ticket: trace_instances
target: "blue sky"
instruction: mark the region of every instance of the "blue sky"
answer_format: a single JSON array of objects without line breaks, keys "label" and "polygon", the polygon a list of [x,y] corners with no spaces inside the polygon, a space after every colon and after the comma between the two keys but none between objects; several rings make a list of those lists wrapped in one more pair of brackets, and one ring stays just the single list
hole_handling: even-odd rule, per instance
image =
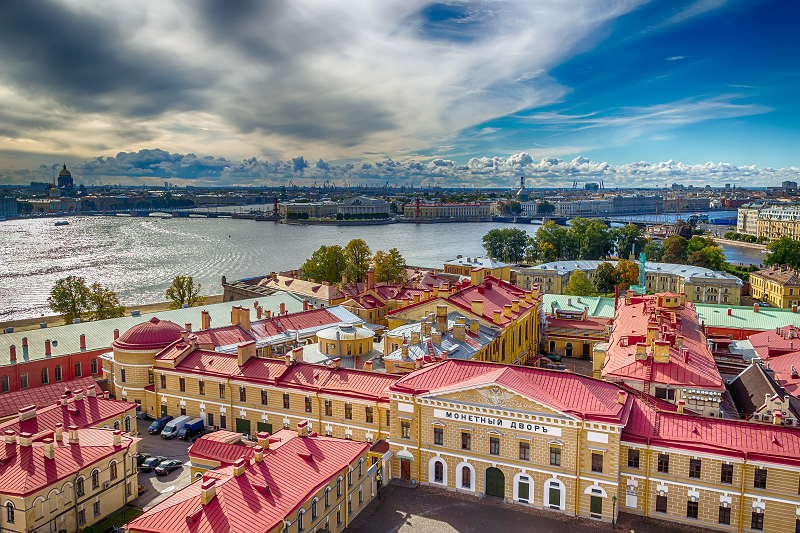
[{"label": "blue sky", "polygon": [[429,2],[416,0],[296,2],[146,0],[136,5],[121,1],[34,0],[0,5],[0,167],[0,183],[44,178],[65,161],[88,183],[157,183],[239,185],[335,181],[510,186],[525,174],[533,185],[550,186],[600,179],[617,186],[650,186],[675,181],[769,185],[800,175],[797,95],[800,91],[800,49],[796,37],[798,2],[725,0],[660,1],[632,0],[482,0]]}]

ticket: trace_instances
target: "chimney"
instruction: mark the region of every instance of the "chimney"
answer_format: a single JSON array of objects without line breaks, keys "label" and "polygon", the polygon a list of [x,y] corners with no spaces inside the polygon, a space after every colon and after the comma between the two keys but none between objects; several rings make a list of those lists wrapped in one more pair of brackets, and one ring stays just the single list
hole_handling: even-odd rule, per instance
[{"label": "chimney", "polygon": [[114,339],[115,340],[119,338],[119,329],[115,329],[113,333]]},{"label": "chimney", "polygon": [[29,405],[31,406],[24,407],[19,409],[19,422],[35,418],[37,417],[36,405]]},{"label": "chimney", "polygon": [[309,309],[309,303],[307,300],[303,300],[303,311],[308,311]]},{"label": "chimney", "polygon": [[66,406],[68,398],[66,394],[65,394],[60,397],[61,406]]},{"label": "chimney", "polygon": [[476,315],[478,316],[482,316],[483,314],[483,309],[484,301],[482,300],[475,300],[471,301],[471,312]]},{"label": "chimney", "polygon": [[286,313],[286,306],[284,302],[281,302],[280,305],[280,315],[285,315]]},{"label": "chimney", "polygon": [[663,340],[654,341],[653,351],[654,357],[654,362],[659,363],[669,363],[670,361],[669,355],[670,349],[670,342]]},{"label": "chimney", "polygon": [[680,350],[683,346],[684,340],[684,336],[682,335],[677,335],[675,338],[675,346]]},{"label": "chimney", "polygon": [[203,506],[207,505],[214,499],[215,495],[215,479],[210,479],[201,483],[201,502]]},{"label": "chimney", "polygon": [[87,388],[86,392],[86,396],[89,397],[96,397],[96,390],[94,386],[90,387],[92,388]]},{"label": "chimney", "polygon": [[511,304],[508,304],[504,305],[503,313],[505,317],[510,318],[512,317],[512,306]]},{"label": "chimney", "polygon": [[304,362],[303,356],[304,354],[304,349],[301,345],[300,347],[294,348],[291,353],[292,353],[292,360],[295,362],[300,363]]},{"label": "chimney", "polygon": [[11,346],[10,344],[10,362],[15,363],[17,359],[16,348],[16,346],[12,344]]},{"label": "chimney", "polygon": [[46,438],[43,442],[43,454],[46,459],[54,459],[55,454],[54,449],[54,441],[50,438]]},{"label": "chimney", "polygon": [[401,346],[401,355],[402,359],[407,359],[409,355],[409,347],[405,340]]},{"label": "chimney", "polygon": [[103,394],[103,398],[106,399],[110,399],[110,392],[108,391],[104,391]]},{"label": "chimney", "polygon": [[678,400],[677,403],[678,408],[677,410],[678,414],[683,414],[684,412],[685,400],[681,399],[682,400]]},{"label": "chimney", "polygon": [[448,351],[444,350],[441,353],[441,357],[442,361],[446,361],[448,358]]},{"label": "chimney", "polygon": [[[780,410],[775,410],[773,414],[773,425],[782,425],[782,416],[783,416]],[[22,435],[19,436],[22,437]]]},{"label": "chimney", "polygon": [[410,333],[410,344],[415,345],[420,343],[421,337],[420,332],[415,331]]},{"label": "chimney", "polygon": [[70,444],[79,444],[79,436],[78,427],[75,425],[70,425],[68,429],[69,430],[68,439]]},{"label": "chimney", "polygon": [[28,341],[27,337],[23,337],[22,340],[22,346],[23,350],[28,348]]},{"label": "chimney", "polygon": [[254,457],[256,462],[263,462],[264,454],[264,448],[259,445],[258,445],[254,447]]},{"label": "chimney", "polygon": [[643,342],[640,342],[636,344],[635,360],[647,360],[647,344]]},{"label": "chimney", "polygon": [[332,364],[332,368],[336,369],[340,369],[341,367],[341,359],[340,357],[336,357],[338,358],[334,358],[331,362]]},{"label": "chimney", "polygon": [[493,322],[496,324],[501,324],[502,320],[502,312],[499,310],[494,310],[493,315]]},{"label": "chimney", "polygon": [[245,471],[247,465],[247,461],[242,457],[241,457],[233,464],[234,468],[234,475],[237,477],[241,476]]},{"label": "chimney", "polygon": [[185,329],[181,331],[181,339],[185,341],[187,338],[189,334],[189,331]]},{"label": "chimney", "polygon": [[304,421],[299,422],[297,426],[297,432],[299,437],[307,437],[309,432],[309,425],[308,421],[304,420]]},{"label": "chimney", "polygon": [[437,305],[436,310],[436,330],[441,334],[445,334],[448,330],[448,322],[447,313],[448,309],[447,305]]},{"label": "chimney", "polygon": [[424,358],[421,356],[420,356],[416,358],[415,363],[415,369],[420,369],[423,367],[424,363]]},{"label": "chimney", "polygon": [[5,436],[5,443],[8,444],[16,444],[16,433],[12,430],[5,430],[4,434]]},{"label": "chimney", "polygon": [[455,339],[461,342],[465,342],[465,328],[466,328],[465,324],[455,324],[453,328],[452,334]]},{"label": "chimney", "polygon": [[239,314],[240,308],[239,306],[232,306],[231,311],[231,317],[230,321],[232,325],[238,325],[240,322]]},{"label": "chimney", "polygon": [[797,309],[798,307],[797,305],[793,305],[792,307],[792,311],[793,313],[797,313]]},{"label": "chimney", "polygon": [[291,353],[287,353],[284,357],[286,366],[291,366],[292,362],[292,355]]},{"label": "chimney", "polygon": [[262,307],[257,305],[256,310],[257,319],[261,319],[262,317]]},{"label": "chimney", "polygon": [[469,323],[469,328],[471,333],[477,335],[479,332],[479,322],[476,320]]},{"label": "chimney", "polygon": [[52,340],[49,339],[45,340],[45,356],[51,356],[52,354],[51,345],[51,341]]},{"label": "chimney", "polygon": [[63,441],[63,425],[62,423],[58,423],[55,427],[55,440],[59,442]]},{"label": "chimney", "polygon": [[246,330],[250,330],[251,326],[250,313],[250,309],[248,308],[241,307],[239,311],[239,315],[240,323],[241,327]]},{"label": "chimney", "polygon": [[759,311],[759,306],[757,303],[753,305],[753,311],[754,313],[758,313]]},{"label": "chimney", "polygon": [[520,308],[520,301],[517,299],[513,300],[512,299],[511,307],[511,311],[517,313],[515,312],[519,312]]},{"label": "chimney", "polygon": [[368,289],[374,289],[375,283],[375,274],[374,270],[371,266],[368,270]]},{"label": "chimney", "polygon": [[237,354],[238,360],[237,362],[239,367],[243,367],[248,360],[256,355],[256,343],[255,339],[250,341],[244,342],[237,345]]},{"label": "chimney", "polygon": [[568,307],[571,307],[572,305],[572,299],[570,298],[568,298]]},{"label": "chimney", "polygon": [[626,395],[624,391],[623,390],[619,390],[618,393],[618,403],[624,405],[626,400]]},{"label": "chimney", "polygon": [[79,389],[75,391],[74,392],[74,396],[76,401],[79,400],[83,400],[83,395],[84,397],[83,390],[84,389]]},{"label": "chimney", "polygon": [[438,331],[434,332],[433,331],[432,338],[433,344],[440,346],[441,344],[442,337],[442,333]]},{"label": "chimney", "polygon": [[269,433],[265,432],[258,432],[257,437],[258,446],[264,450],[268,450],[270,446],[269,443]]},{"label": "chimney", "polygon": [[731,308],[727,308],[727,315],[730,316],[732,315],[732,310]]},{"label": "chimney", "polygon": [[209,312],[207,310],[203,310],[201,313],[201,328],[202,330],[206,330],[210,329],[210,324],[211,320]]},{"label": "chimney", "polygon": [[413,296],[413,302],[415,303],[419,303],[420,301],[420,295],[419,293],[415,293]]},{"label": "chimney", "polygon": [[433,297],[435,298],[439,296],[439,288],[435,286],[434,286],[432,290],[433,290]]},{"label": "chimney", "polygon": [[684,360],[685,363],[688,363],[690,359],[689,353],[689,349],[684,347],[681,351],[682,351],[682,353]]},{"label": "chimney", "polygon": [[264,313],[265,318],[270,319],[272,315],[272,311],[270,310],[265,310]]},{"label": "chimney", "polygon": [[19,445],[21,446],[30,447],[32,444],[32,434],[25,432],[21,432],[19,435]]},{"label": "chimney", "polygon": [[113,434],[113,444],[116,448],[122,445],[122,441],[121,439],[122,435],[122,431],[120,430],[115,430]]},{"label": "chimney", "polygon": [[371,361],[366,361],[364,366],[365,370],[370,371],[370,373],[373,369],[373,362]]},{"label": "chimney", "polygon": [[427,300],[431,298],[431,290],[425,290],[424,293],[424,297],[423,295],[424,300]]},{"label": "chimney", "polygon": [[422,329],[421,336],[424,337],[430,337],[432,329],[432,323],[429,319],[425,318],[423,318],[421,324],[421,331]]},{"label": "chimney", "polygon": [[79,338],[80,344],[80,349],[82,350],[86,350],[86,341],[85,334],[81,334]]}]

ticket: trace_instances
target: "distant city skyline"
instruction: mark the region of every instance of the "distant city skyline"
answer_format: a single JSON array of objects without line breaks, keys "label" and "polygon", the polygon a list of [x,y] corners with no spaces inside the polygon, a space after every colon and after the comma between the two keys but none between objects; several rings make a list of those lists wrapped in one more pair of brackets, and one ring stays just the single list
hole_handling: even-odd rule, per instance
[{"label": "distant city skyline", "polygon": [[655,1],[403,1],[264,4],[260,1],[191,3],[156,1],[138,3],[44,0],[0,6],[0,185],[44,180],[66,163],[79,183],[242,185],[381,183],[452,187],[512,187],[523,174],[532,188],[604,180],[607,187],[663,187],[674,182],[698,185],[768,186],[799,179],[800,52],[793,38],[800,7],[794,2],[729,0]]}]

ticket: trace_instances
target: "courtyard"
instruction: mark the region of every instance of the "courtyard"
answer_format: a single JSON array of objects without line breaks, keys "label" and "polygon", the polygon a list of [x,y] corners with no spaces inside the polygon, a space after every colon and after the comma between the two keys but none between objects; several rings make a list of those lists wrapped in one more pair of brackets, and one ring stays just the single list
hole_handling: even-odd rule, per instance
[{"label": "courtyard", "polygon": [[147,430],[152,420],[148,419],[137,419],[137,430],[141,439],[138,448],[139,452],[148,453],[152,456],[162,456],[166,459],[176,459],[184,462],[184,466],[171,472],[164,476],[158,476],[153,472],[148,473],[139,472],[138,481],[145,489],[137,499],[131,502],[131,506],[144,510],[151,508],[190,483],[190,470],[188,452],[191,442],[178,439],[164,439],[157,435],[150,435]]}]

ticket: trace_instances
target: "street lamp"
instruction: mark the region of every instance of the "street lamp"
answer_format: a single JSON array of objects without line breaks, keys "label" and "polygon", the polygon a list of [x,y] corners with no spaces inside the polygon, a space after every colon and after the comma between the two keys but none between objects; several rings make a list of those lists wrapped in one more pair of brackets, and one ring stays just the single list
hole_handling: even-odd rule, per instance
[{"label": "street lamp", "polygon": [[616,520],[616,505],[617,499],[616,495],[612,495],[612,528],[615,528]]}]

